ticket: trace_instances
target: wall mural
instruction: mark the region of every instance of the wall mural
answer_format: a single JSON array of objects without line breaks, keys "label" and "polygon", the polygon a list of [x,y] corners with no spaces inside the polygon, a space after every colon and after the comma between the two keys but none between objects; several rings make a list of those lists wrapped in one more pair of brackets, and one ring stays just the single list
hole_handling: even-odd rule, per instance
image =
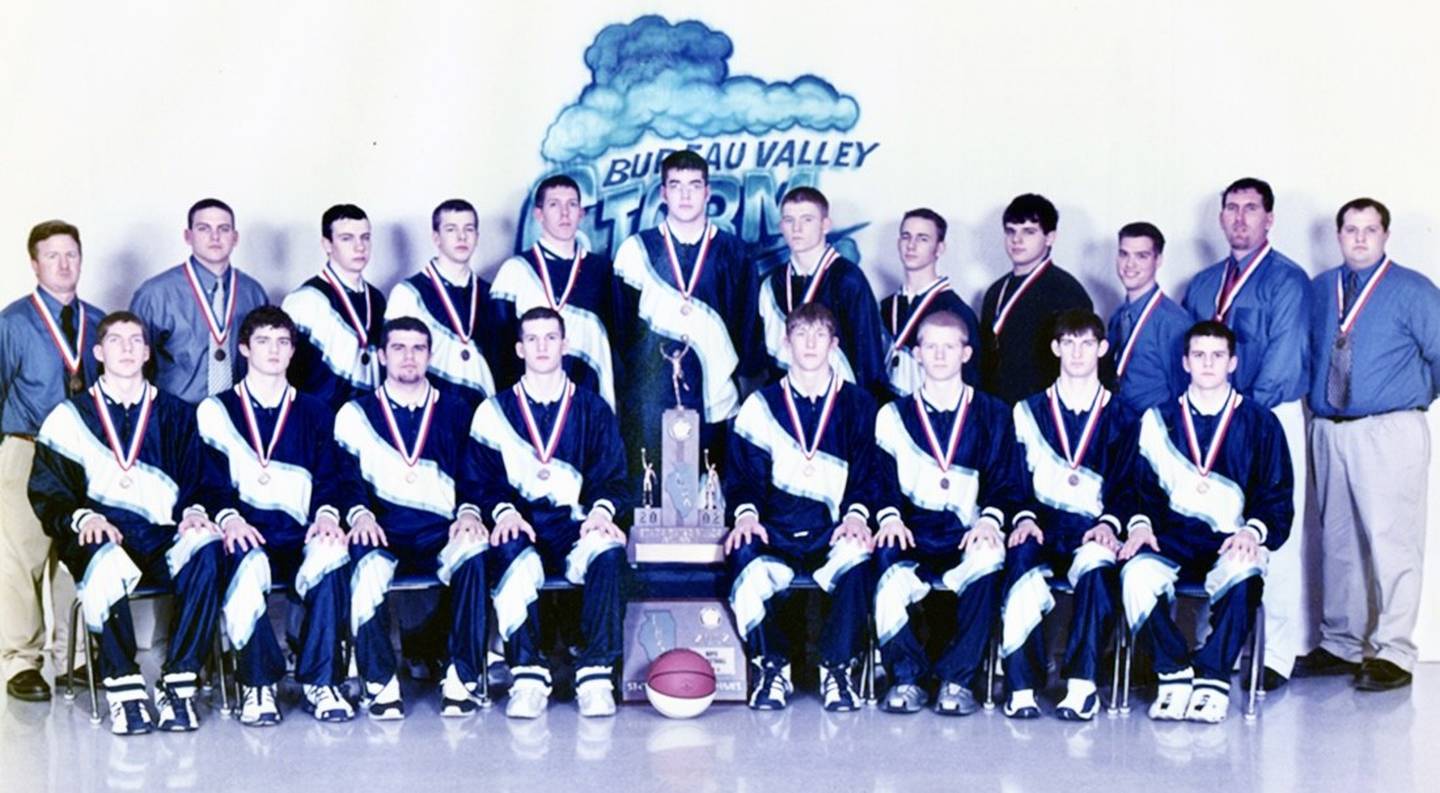
[{"label": "wall mural", "polygon": [[[669,152],[688,147],[707,159],[711,169],[710,221],[744,239],[762,269],[783,262],[784,245],[779,232],[779,200],[788,188],[804,185],[820,187],[824,173],[865,168],[881,143],[853,135],[860,117],[860,103],[822,78],[808,73],[787,81],[769,81],[749,75],[732,75],[727,63],[735,48],[729,36],[696,20],[673,23],[656,14],[602,28],[583,56],[592,78],[574,102],[561,109],[545,133],[539,150],[546,169],[536,180],[555,173],[567,173],[580,184],[587,213],[580,229],[591,249],[614,254],[626,236],[657,224],[662,217],[660,162]],[[538,234],[528,195],[517,223],[516,253],[529,249]],[[850,235],[869,224],[863,222],[832,230],[830,240],[844,256],[859,263],[859,252]]]}]

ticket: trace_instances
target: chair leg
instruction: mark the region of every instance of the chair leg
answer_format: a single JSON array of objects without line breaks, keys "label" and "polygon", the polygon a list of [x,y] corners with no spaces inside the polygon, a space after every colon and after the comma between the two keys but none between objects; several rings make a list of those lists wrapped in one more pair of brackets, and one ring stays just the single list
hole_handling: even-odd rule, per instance
[{"label": "chair leg", "polygon": [[214,657],[215,669],[221,700],[220,716],[228,720],[233,714],[231,702],[231,682],[226,669],[226,651],[221,629],[217,625],[212,653]]},{"label": "chair leg", "polygon": [[1134,652],[1134,637],[1130,634],[1128,627],[1123,628],[1124,634],[1124,652],[1120,710],[1122,714],[1128,715],[1131,709],[1130,702],[1131,677],[1132,673]]},{"label": "chair leg", "polygon": [[[103,721],[100,710],[99,699],[95,668],[96,664],[87,661],[86,667],[91,713],[90,720],[92,724],[99,724]],[[82,646],[87,659],[93,658],[92,647],[92,637],[87,626],[82,632]],[[73,672],[73,659],[71,664]]]},{"label": "chair leg", "polygon": [[1124,638],[1126,631],[1125,626],[1117,626],[1115,630],[1114,655],[1112,669],[1112,689],[1108,713],[1114,715],[1120,713],[1122,655],[1125,649],[1125,642]]},{"label": "chair leg", "polygon": [[996,706],[994,695],[996,672],[999,661],[999,649],[998,642],[993,639],[987,645],[986,651],[985,672],[986,679],[983,706],[987,710],[993,710]]},{"label": "chair leg", "polygon": [[864,654],[861,665],[860,697],[868,705],[875,705],[878,701],[875,682],[876,674],[876,661],[875,657],[877,650],[873,623],[871,623],[867,632]]},{"label": "chair leg", "polygon": [[1261,683],[1265,642],[1264,629],[1264,610],[1263,604],[1257,611],[1254,629],[1252,633],[1249,683],[1244,716],[1247,721],[1257,719],[1259,691]]},{"label": "chair leg", "polygon": [[75,697],[74,684],[75,661],[77,626],[80,622],[81,602],[78,596],[72,605],[69,621],[69,631],[67,639],[66,657],[67,661],[66,676],[66,683],[64,697],[67,701],[73,701]]}]

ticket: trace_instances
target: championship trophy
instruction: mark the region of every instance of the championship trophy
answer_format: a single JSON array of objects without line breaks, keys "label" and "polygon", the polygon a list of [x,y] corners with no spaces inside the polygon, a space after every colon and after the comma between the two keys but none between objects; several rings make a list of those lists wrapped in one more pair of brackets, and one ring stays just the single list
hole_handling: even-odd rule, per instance
[{"label": "championship trophy", "polygon": [[[633,526],[627,548],[631,564],[666,562],[674,563],[717,564],[723,560],[722,545],[726,530],[718,473],[706,449],[703,454],[706,471],[702,483],[700,438],[701,418],[697,411],[682,406],[680,393],[690,387],[684,381],[680,362],[689,349],[687,345],[677,353],[663,355],[671,363],[675,406],[663,412],[659,477],[646,449],[641,450],[643,472],[641,506],[635,509]],[[656,507],[655,486],[658,479],[660,487],[659,505]]]}]

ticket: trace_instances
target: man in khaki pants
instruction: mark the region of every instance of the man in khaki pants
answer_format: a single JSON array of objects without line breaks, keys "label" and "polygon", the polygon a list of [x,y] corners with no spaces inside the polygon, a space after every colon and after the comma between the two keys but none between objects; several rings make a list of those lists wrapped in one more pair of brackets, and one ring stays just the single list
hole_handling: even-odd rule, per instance
[{"label": "man in khaki pants", "polygon": [[1316,358],[1308,400],[1315,418],[1310,432],[1311,458],[1322,530],[1324,611],[1321,646],[1297,662],[1297,676],[1351,675],[1359,691],[1383,691],[1410,685],[1417,653],[1413,635],[1420,604],[1424,551],[1430,439],[1424,412],[1435,399],[1440,382],[1440,290],[1424,275],[1395,263],[1385,252],[1390,222],[1389,209],[1371,198],[1356,198],[1342,206],[1336,216],[1337,236],[1344,263],[1317,276],[1312,283],[1313,314],[1310,339]]},{"label": "man in khaki pants", "polygon": [[[104,312],[76,298],[82,256],[78,228],[57,219],[38,224],[30,232],[27,245],[38,288],[0,310],[0,432],[5,436],[0,443],[0,675],[4,675],[8,697],[29,701],[48,701],[51,690],[40,673],[46,636],[42,604],[45,575],[58,573],[51,546],[32,509],[26,490],[35,449],[34,438],[44,417],[60,402],[94,382],[97,372],[92,350],[96,327]],[[63,639],[73,587],[68,581],[55,592],[56,621]]]}]

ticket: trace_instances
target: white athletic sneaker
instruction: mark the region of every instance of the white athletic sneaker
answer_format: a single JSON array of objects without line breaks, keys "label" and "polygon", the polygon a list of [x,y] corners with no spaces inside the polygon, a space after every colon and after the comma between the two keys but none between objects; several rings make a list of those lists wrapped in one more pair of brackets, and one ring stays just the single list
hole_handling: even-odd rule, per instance
[{"label": "white athletic sneaker", "polygon": [[616,715],[616,705],[610,667],[593,666],[578,669],[576,673],[576,701],[581,717],[606,717]]},{"label": "white athletic sneaker", "polygon": [[138,674],[114,678],[107,678],[103,682],[111,719],[111,732],[116,735],[138,735],[152,732],[153,725],[147,705],[149,698],[144,679]]},{"label": "white athletic sneaker", "polygon": [[1148,712],[1151,719],[1166,721],[1178,721],[1186,718],[1193,688],[1193,670],[1187,668],[1176,672],[1158,674],[1159,682],[1156,699],[1151,705]]},{"label": "white athletic sneaker", "polygon": [[1208,723],[1220,723],[1226,719],[1229,708],[1229,684],[1223,681],[1201,679],[1194,682],[1193,689],[1184,718],[1189,721]]},{"label": "white athletic sneaker", "polygon": [[369,717],[373,720],[399,720],[405,718],[405,711],[397,676],[392,675],[388,681],[382,684],[368,681],[364,683],[365,690],[363,702],[366,706]]},{"label": "white athletic sneaker", "polygon": [[276,692],[274,684],[262,686],[241,686],[241,695],[242,699],[240,721],[241,725],[260,727],[273,726],[280,723],[281,715],[275,700]]},{"label": "white athletic sneaker", "polygon": [[506,710],[507,717],[518,719],[535,719],[545,714],[548,704],[550,689],[543,681],[534,678],[518,676],[510,690]]},{"label": "white athletic sneaker", "polygon": [[154,694],[158,717],[156,725],[158,729],[173,732],[192,731],[198,729],[199,719],[194,706],[198,677],[195,673],[171,673],[165,675],[156,687]]},{"label": "white athletic sneaker", "polygon": [[462,681],[454,664],[448,664],[441,686],[442,702],[441,716],[455,718],[471,715],[481,708],[490,706],[490,698],[478,692],[480,688],[478,682],[468,682]]},{"label": "white athletic sneaker", "polygon": [[825,710],[831,712],[850,712],[859,710],[861,702],[853,682],[853,677],[849,664],[832,666],[822,666],[820,672],[820,686]]},{"label": "white athletic sneaker", "polygon": [[759,668],[749,699],[749,707],[756,710],[784,710],[788,704],[788,695],[793,691],[789,678],[789,665],[776,665],[761,662],[757,664]]},{"label": "white athletic sneaker", "polygon": [[1100,702],[1096,686],[1093,681],[1081,679],[1067,679],[1067,695],[1057,704],[1055,715],[1062,720],[1073,721],[1091,721],[1098,711]]},{"label": "white athletic sneaker", "polygon": [[1012,692],[1003,707],[1004,714],[1009,718],[1025,720],[1034,719],[1040,717],[1040,711],[1033,689],[1020,689]]},{"label": "white athletic sneaker", "polygon": [[328,686],[304,685],[302,689],[304,699],[303,708],[312,714],[317,721],[335,723],[351,721],[355,717],[355,712],[349,701],[344,697],[338,687]]}]

